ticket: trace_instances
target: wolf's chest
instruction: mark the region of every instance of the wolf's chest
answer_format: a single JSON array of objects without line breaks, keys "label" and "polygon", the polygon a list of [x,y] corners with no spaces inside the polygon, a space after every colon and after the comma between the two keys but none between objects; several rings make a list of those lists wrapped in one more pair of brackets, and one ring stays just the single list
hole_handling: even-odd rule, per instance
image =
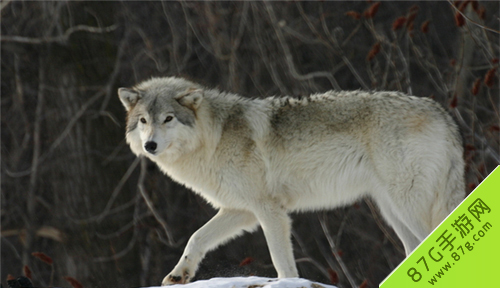
[{"label": "wolf's chest", "polygon": [[158,163],[162,170],[175,181],[184,185],[207,200],[210,204],[217,208],[225,207],[240,208],[244,208],[245,204],[244,197],[238,192],[242,190],[236,175],[231,176],[223,167],[215,167],[211,165],[197,162],[197,164],[183,165],[172,167]]}]

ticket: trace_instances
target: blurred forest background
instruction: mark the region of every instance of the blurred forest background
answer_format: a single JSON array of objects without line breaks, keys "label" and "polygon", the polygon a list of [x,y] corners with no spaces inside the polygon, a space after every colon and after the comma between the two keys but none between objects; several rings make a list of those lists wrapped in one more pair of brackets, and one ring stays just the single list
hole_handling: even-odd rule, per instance
[{"label": "blurred forest background", "polygon": [[[206,85],[252,97],[276,95],[302,95],[336,89],[396,90],[423,97],[431,97],[443,105],[458,122],[464,138],[467,191],[472,191],[500,162],[499,67],[499,1],[381,2],[296,2],[161,2],[1,1],[1,281],[28,273],[36,286],[69,286],[76,279],[85,287],[127,287],[157,285],[176,263],[189,236],[216,213],[205,201],[165,176],[150,161],[137,159],[125,143],[125,113],[116,93],[118,87],[127,87],[153,76],[183,76]],[[392,230],[383,221],[369,199],[363,199],[354,205],[327,212],[294,214],[293,242],[300,275],[305,278],[346,287],[376,287],[404,258],[402,245]],[[259,232],[245,235],[208,254],[195,279],[252,275],[276,277],[263,234]],[[52,257],[47,259],[33,252],[40,252]]]}]

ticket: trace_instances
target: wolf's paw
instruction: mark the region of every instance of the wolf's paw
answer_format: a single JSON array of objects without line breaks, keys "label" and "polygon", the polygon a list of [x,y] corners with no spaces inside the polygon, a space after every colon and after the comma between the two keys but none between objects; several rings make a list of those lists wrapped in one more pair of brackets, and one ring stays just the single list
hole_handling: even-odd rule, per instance
[{"label": "wolf's paw", "polygon": [[189,283],[190,277],[187,269],[185,269],[180,275],[176,273],[172,272],[164,278],[162,282],[162,286],[177,284],[184,284]]}]

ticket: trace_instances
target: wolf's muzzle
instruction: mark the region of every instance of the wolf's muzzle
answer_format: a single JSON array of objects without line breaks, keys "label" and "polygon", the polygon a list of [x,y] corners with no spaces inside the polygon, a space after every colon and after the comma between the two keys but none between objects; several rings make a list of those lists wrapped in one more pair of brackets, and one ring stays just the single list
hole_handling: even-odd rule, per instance
[{"label": "wolf's muzzle", "polygon": [[149,141],[145,143],[144,147],[146,151],[152,154],[154,154],[157,148],[157,143],[153,141]]}]

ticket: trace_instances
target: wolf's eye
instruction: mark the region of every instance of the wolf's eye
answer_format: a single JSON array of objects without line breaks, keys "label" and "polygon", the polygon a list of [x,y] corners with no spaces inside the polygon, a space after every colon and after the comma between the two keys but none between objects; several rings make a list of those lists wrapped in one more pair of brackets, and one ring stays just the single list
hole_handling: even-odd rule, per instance
[{"label": "wolf's eye", "polygon": [[147,123],[146,119],[142,117],[141,119],[140,117],[140,122],[144,124]]},{"label": "wolf's eye", "polygon": [[173,117],[171,116],[167,116],[165,120],[164,119],[164,123],[171,122],[169,121],[173,120]]}]

